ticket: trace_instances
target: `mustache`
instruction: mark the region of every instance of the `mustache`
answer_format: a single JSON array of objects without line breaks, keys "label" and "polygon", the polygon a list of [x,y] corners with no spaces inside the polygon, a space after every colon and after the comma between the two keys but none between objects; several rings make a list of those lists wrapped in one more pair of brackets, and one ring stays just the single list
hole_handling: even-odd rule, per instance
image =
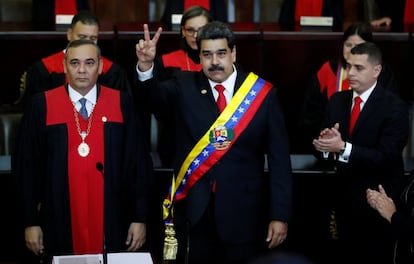
[{"label": "mustache", "polygon": [[209,69],[208,67],[208,71],[218,71],[219,70],[224,71],[224,68],[221,66],[213,65],[215,66],[211,66]]}]

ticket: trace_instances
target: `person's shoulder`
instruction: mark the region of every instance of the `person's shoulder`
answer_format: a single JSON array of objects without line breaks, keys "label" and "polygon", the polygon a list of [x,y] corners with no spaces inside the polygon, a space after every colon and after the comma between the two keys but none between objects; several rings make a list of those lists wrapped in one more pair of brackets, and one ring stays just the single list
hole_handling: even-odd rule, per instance
[{"label": "person's shoulder", "polygon": [[166,53],[160,56],[162,56],[162,58],[174,57],[172,58],[179,56],[185,56],[185,51],[181,49],[173,51],[172,51],[168,53]]},{"label": "person's shoulder", "polygon": [[351,89],[347,90],[334,93],[332,95],[329,100],[331,101],[338,100],[342,100],[348,98],[352,98],[353,92],[353,90]]},{"label": "person's shoulder", "polygon": [[64,58],[64,54],[66,54],[62,51],[58,51],[60,52],[57,52],[42,58],[39,60],[34,62],[32,66],[35,67],[41,67],[45,68],[48,72],[49,73],[53,72],[58,73],[63,73],[63,66],[62,62]]},{"label": "person's shoulder", "polygon": [[63,60],[64,56],[64,54],[65,54],[63,50],[58,52],[57,52],[46,56],[40,59],[43,63],[50,61],[52,61]]},{"label": "person's shoulder", "polygon": [[339,64],[340,63],[336,60],[326,60],[321,66],[318,71],[318,73],[323,72],[329,71],[334,72],[336,71]]},{"label": "person's shoulder", "polygon": [[112,68],[117,69],[119,68],[120,70],[120,65],[117,64],[111,60],[103,56],[101,56],[102,61],[103,65],[102,73],[104,73],[104,74],[110,70]]}]

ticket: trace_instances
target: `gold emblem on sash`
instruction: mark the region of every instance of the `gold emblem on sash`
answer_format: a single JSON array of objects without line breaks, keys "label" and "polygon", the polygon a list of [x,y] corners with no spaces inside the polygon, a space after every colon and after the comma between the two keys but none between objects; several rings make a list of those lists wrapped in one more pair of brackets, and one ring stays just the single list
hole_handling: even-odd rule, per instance
[{"label": "gold emblem on sash", "polygon": [[228,148],[231,143],[231,141],[234,137],[234,130],[232,129],[228,129],[224,126],[223,125],[219,125],[212,130],[210,132],[210,142],[216,149],[217,150],[223,150]]}]

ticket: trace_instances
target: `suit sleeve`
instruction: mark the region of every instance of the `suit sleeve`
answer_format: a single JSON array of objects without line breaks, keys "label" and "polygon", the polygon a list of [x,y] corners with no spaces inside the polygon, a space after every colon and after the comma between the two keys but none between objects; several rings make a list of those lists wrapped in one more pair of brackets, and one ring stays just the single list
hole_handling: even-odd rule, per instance
[{"label": "suit sleeve", "polygon": [[292,200],[292,184],[291,165],[288,142],[288,136],[285,127],[284,118],[277,98],[275,89],[273,89],[268,96],[269,98],[267,105],[269,113],[267,122],[269,127],[268,140],[268,160],[270,183],[270,192],[271,196],[270,205],[270,219],[288,222],[291,216]]}]

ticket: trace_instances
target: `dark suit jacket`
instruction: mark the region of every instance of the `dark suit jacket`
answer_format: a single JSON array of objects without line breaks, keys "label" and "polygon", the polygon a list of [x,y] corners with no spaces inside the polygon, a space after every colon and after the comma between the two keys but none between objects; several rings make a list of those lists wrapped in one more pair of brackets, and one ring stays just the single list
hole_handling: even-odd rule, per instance
[{"label": "dark suit jacket", "polygon": [[365,200],[365,191],[368,187],[377,189],[379,183],[383,184],[389,195],[393,198],[397,198],[402,189],[401,181],[403,176],[404,170],[402,152],[407,142],[409,130],[408,108],[406,104],[397,96],[391,92],[384,89],[377,84],[363,108],[355,125],[352,135],[350,136],[348,130],[349,126],[350,112],[352,101],[352,90],[336,93],[332,96],[328,104],[327,117],[323,127],[332,127],[335,123],[339,123],[339,129],[343,140],[354,144],[351,152],[348,163],[338,162],[338,172],[346,175],[343,183],[354,202],[365,208],[368,206]]},{"label": "dark suit jacket", "polygon": [[[267,224],[272,220],[288,221],[291,213],[291,167],[284,122],[277,98],[275,89],[272,89],[247,127],[224,157],[201,178],[190,191],[186,198],[176,203],[174,213],[176,226],[188,221],[192,226],[199,221],[211,197],[213,180],[216,180],[215,205],[215,212],[217,228],[222,240],[242,243],[258,241],[263,243],[267,230]],[[175,171],[177,172],[181,164],[192,148],[211,126],[219,114],[208,80],[202,71],[200,72],[181,72],[175,79],[157,84],[154,78],[144,83],[144,87],[149,94],[152,109],[156,117],[161,121],[167,118],[175,118],[176,124],[176,154]],[[236,82],[235,91],[239,88],[247,75],[239,71]],[[269,175],[264,174],[265,153],[268,153]]]},{"label": "dark suit jacket", "polygon": [[352,135],[348,132],[353,90],[336,93],[332,95],[328,104],[328,112],[324,127],[332,127],[335,123],[339,123],[339,129],[343,140],[352,143],[352,150],[347,163],[337,162],[337,173],[333,179],[330,188],[336,191],[336,207],[339,238],[344,244],[343,252],[344,263],[352,263],[357,255],[361,263],[392,263],[393,240],[390,235],[388,223],[381,218],[376,211],[370,208],[366,200],[366,188],[377,189],[379,184],[383,185],[389,196],[396,202],[401,193],[404,182],[404,167],[402,153],[407,141],[409,129],[408,107],[399,97],[377,84],[364,106],[355,125]]}]

